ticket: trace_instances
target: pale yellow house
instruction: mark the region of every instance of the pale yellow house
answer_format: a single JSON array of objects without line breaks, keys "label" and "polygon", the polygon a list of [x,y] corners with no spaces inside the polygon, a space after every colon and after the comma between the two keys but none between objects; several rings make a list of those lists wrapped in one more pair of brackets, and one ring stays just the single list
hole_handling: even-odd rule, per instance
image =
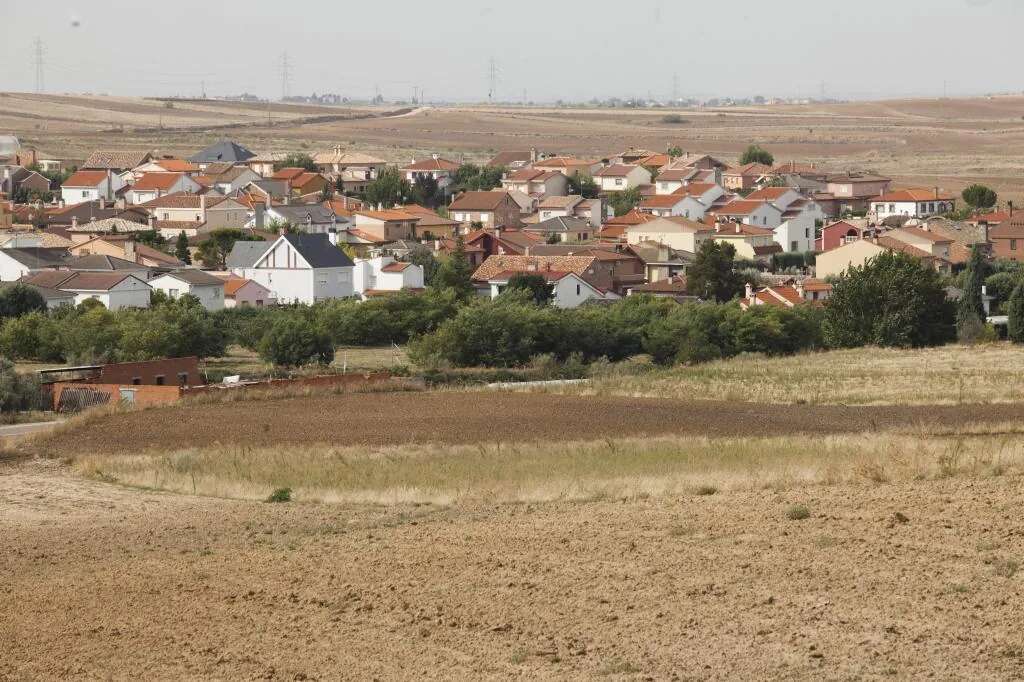
[{"label": "pale yellow house", "polygon": [[713,231],[709,226],[677,216],[659,218],[629,227],[625,231],[626,240],[629,245],[638,245],[643,242],[654,242],[674,249],[691,253],[696,253],[702,243],[713,235]]},{"label": "pale yellow house", "polygon": [[861,267],[870,259],[887,251],[898,251],[921,259],[931,264],[938,271],[948,273],[951,269],[951,263],[945,258],[933,256],[931,253],[889,236],[885,236],[874,239],[864,239],[853,241],[817,255],[815,275],[817,279],[824,279],[828,277],[842,275],[849,267]]},{"label": "pale yellow house", "polygon": [[915,226],[909,226],[889,231],[884,235],[906,243],[930,254],[935,257],[950,259],[950,250],[953,240],[924,228]]}]

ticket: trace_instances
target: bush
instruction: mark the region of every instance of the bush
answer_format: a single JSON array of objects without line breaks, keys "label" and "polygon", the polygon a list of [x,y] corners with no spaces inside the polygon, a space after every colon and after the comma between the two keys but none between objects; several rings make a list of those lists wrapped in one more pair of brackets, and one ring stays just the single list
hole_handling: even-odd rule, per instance
[{"label": "bush", "polygon": [[1024,282],[1017,285],[1012,294],[1007,305],[1008,321],[1008,338],[1015,343],[1024,343]]},{"label": "bush", "polygon": [[786,512],[786,518],[790,520],[804,520],[810,517],[811,513],[808,507],[801,504],[789,506]]},{"label": "bush", "polygon": [[665,124],[676,125],[685,124],[689,122],[678,114],[668,114],[661,117],[661,122]]},{"label": "bush", "polygon": [[991,311],[995,313],[1002,310],[1012,294],[1015,287],[1023,279],[1017,274],[1006,271],[1000,271],[990,275],[985,280],[986,293],[992,298],[991,303]]},{"label": "bush", "polygon": [[15,283],[0,290],[0,317],[6,318],[17,317],[32,312],[45,312],[47,308],[46,300],[36,289],[21,283]]},{"label": "bush", "polygon": [[40,410],[49,409],[50,405],[45,400],[38,380],[34,374],[21,374],[15,371],[13,363],[5,358],[0,358],[0,413],[9,413],[33,410]]},{"label": "bush", "polygon": [[311,323],[296,317],[286,317],[276,321],[260,342],[259,351],[262,358],[276,366],[296,367],[312,362],[328,364],[333,360],[334,346],[327,334],[319,330]]},{"label": "bush", "polygon": [[266,499],[266,503],[284,503],[291,502],[292,498],[292,489],[285,487],[275,489]]}]

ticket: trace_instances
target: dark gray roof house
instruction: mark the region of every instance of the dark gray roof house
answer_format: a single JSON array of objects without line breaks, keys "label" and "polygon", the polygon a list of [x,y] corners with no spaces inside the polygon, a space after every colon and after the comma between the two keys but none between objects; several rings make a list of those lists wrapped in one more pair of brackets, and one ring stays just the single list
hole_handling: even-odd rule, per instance
[{"label": "dark gray roof house", "polygon": [[200,151],[188,159],[191,163],[213,163],[217,162],[240,163],[256,156],[256,154],[236,143],[232,141],[220,141]]},{"label": "dark gray roof house", "polygon": [[183,268],[166,273],[166,275],[196,286],[212,286],[223,285],[223,280],[201,270],[193,268]]},{"label": "dark gray roof house", "polygon": [[342,251],[334,245],[326,234],[289,234],[282,235],[312,268],[350,267],[354,265],[353,261]]},{"label": "dark gray roof house", "polygon": [[268,249],[271,244],[265,241],[236,241],[226,260],[227,269],[246,268],[251,268]]},{"label": "dark gray roof house", "polygon": [[54,268],[64,265],[71,257],[68,249],[61,247],[20,247],[3,249],[3,253],[28,268],[33,270]]},{"label": "dark gray roof house", "polygon": [[522,229],[529,232],[541,232],[547,234],[579,232],[592,232],[594,231],[589,221],[575,217],[557,216],[531,225],[526,225]]},{"label": "dark gray roof house", "polygon": [[107,255],[95,254],[90,254],[74,258],[62,264],[62,269],[81,272],[105,272],[124,271],[136,274],[142,279],[147,279],[151,268],[128,260]]}]

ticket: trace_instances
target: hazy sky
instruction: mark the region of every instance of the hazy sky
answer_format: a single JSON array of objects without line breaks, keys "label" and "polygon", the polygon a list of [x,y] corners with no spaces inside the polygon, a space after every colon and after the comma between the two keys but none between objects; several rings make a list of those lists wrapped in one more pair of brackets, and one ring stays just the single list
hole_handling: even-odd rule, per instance
[{"label": "hazy sky", "polygon": [[35,87],[34,37],[43,39],[46,92],[100,92],[123,95],[199,95],[203,81],[210,96],[247,92],[280,98],[282,53],[287,51],[291,66],[290,93],[333,92],[352,97],[372,97],[377,86],[387,99],[411,97],[413,86],[425,87],[427,99],[485,100],[487,95],[489,58],[499,66],[497,98],[545,101],[615,96],[671,96],[675,73],[680,96],[819,95],[822,80],[830,97],[940,96],[945,79],[950,95],[1023,90],[1018,44],[1023,0],[863,0],[841,3],[830,0],[582,0],[533,3],[484,0],[322,0],[306,2],[190,0],[157,3],[117,0],[22,2],[0,1],[0,90],[32,91]]}]

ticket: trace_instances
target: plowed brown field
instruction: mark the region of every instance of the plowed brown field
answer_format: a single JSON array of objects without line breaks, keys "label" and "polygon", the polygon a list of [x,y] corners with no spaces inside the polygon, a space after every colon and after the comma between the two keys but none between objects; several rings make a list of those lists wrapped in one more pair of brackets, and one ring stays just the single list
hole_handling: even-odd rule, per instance
[{"label": "plowed brown field", "polygon": [[761,405],[746,403],[686,402],[669,400],[517,393],[432,392],[424,393],[350,394],[214,404],[196,404],[114,414],[37,442],[39,452],[56,455],[79,453],[130,453],[187,446],[232,445],[258,446],[315,444],[382,446],[409,443],[446,443],[587,440],[614,437],[674,434],[719,437],[746,436],[774,436],[801,433],[853,433],[923,425],[955,428],[978,423],[998,423],[1024,419],[1024,404],[860,407],[808,405]]}]

